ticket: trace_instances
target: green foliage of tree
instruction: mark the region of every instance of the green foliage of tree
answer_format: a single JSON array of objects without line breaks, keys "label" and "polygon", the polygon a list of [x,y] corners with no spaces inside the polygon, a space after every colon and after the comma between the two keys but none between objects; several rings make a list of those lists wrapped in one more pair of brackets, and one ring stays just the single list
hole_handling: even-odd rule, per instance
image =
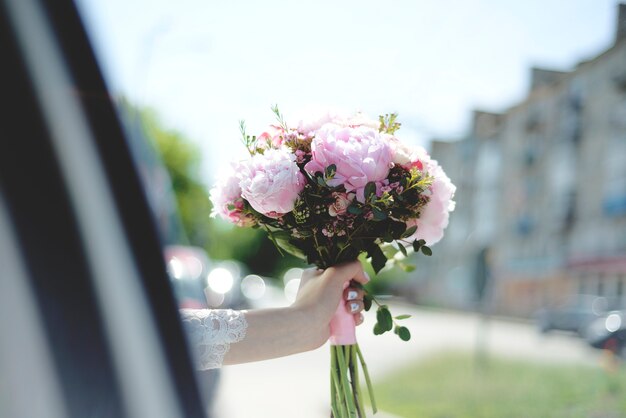
[{"label": "green foliage of tree", "polygon": [[153,111],[142,111],[142,121],[147,134],[153,141],[169,174],[183,227],[190,244],[206,248],[209,243],[211,234],[211,228],[209,224],[209,216],[211,209],[211,205],[206,187],[200,179],[201,154],[198,146],[189,140],[180,132],[165,128],[161,123]]},{"label": "green foliage of tree", "polygon": [[205,248],[212,259],[234,259],[246,264],[251,272],[277,277],[287,268],[294,265],[303,266],[302,261],[290,256],[282,257],[268,239],[264,231],[248,228],[239,228],[219,219],[210,218],[212,206],[209,198],[208,185],[202,180],[200,172],[202,160],[202,156],[199,146],[187,138],[180,132],[166,128],[152,110],[141,110],[140,112],[144,128],[156,147],[170,176],[183,227],[190,244]]}]

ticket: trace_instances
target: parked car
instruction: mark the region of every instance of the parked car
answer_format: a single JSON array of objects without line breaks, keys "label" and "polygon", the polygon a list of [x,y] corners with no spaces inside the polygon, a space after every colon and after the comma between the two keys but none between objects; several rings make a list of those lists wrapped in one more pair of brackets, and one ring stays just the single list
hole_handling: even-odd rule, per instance
[{"label": "parked car", "polygon": [[585,331],[584,337],[589,344],[595,348],[608,350],[626,360],[626,309],[619,311],[612,311],[601,317],[591,322]]},{"label": "parked car", "polygon": [[551,330],[559,330],[575,332],[581,335],[592,321],[604,315],[609,311],[618,307],[619,301],[613,298],[580,294],[566,300],[563,304],[556,306],[544,308],[537,312],[536,318],[538,327],[541,332],[547,332]]}]

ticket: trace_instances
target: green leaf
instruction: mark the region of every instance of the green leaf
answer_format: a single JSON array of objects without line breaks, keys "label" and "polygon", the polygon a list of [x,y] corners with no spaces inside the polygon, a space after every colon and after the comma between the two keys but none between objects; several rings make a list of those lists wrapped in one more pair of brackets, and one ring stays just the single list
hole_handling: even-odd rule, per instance
[{"label": "green leaf", "polygon": [[367,254],[371,259],[371,264],[375,272],[378,273],[385,265],[387,261],[387,258],[382,251],[378,245],[374,244],[368,248]]},{"label": "green leaf", "polygon": [[396,316],[395,319],[397,320],[401,320],[411,318],[411,315],[407,314],[403,314],[403,315]]},{"label": "green leaf", "polygon": [[351,204],[353,205],[348,206],[347,210],[349,214],[359,215],[363,213],[363,209],[357,206],[358,205]]},{"label": "green leaf", "polygon": [[386,331],[381,327],[380,323],[377,322],[374,326],[373,331],[374,335],[380,335],[384,333]]},{"label": "green leaf", "polygon": [[397,263],[400,268],[404,271],[408,273],[415,271],[416,267],[415,266],[411,264],[401,263]]},{"label": "green leaf", "polygon": [[406,249],[402,243],[398,243],[398,247],[400,251],[405,257],[408,256],[407,250]]},{"label": "green leaf", "polygon": [[365,311],[369,311],[372,305],[372,298],[369,294],[365,294],[363,299],[364,309]]},{"label": "green leaf", "polygon": [[372,196],[375,196],[376,190],[376,186],[374,182],[368,182],[365,187],[364,190],[364,194],[366,201],[369,201]]},{"label": "green leaf", "polygon": [[403,222],[399,222],[392,219],[390,219],[388,227],[394,239],[400,239],[403,235],[406,229],[406,224]]},{"label": "green leaf", "polygon": [[403,326],[398,326],[394,328],[394,333],[398,335],[403,341],[409,341],[411,337],[411,335],[409,329]]},{"label": "green leaf", "polygon": [[337,168],[335,164],[330,164],[325,170],[325,174],[326,178],[333,178],[337,170]]},{"label": "green leaf", "polygon": [[418,240],[415,240],[412,245],[415,253],[419,253],[420,249],[422,245]]},{"label": "green leaf", "polygon": [[387,214],[384,212],[375,207],[372,207],[372,212],[374,216],[374,220],[381,221],[387,219]]},{"label": "green leaf", "polygon": [[431,251],[430,247],[423,245],[421,248],[422,253],[427,256],[432,256],[432,249]]},{"label": "green leaf", "polygon": [[383,330],[388,331],[393,330],[393,319],[391,314],[389,310],[383,306],[380,306],[377,311],[377,321],[381,326]]},{"label": "green leaf", "polygon": [[407,238],[411,236],[416,232],[417,228],[417,226],[413,226],[409,228],[402,234],[402,238]]}]

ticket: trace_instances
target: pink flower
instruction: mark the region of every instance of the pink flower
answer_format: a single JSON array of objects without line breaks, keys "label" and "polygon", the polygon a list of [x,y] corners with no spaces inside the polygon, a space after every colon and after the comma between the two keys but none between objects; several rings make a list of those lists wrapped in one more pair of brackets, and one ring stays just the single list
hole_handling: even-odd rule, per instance
[{"label": "pink flower", "polygon": [[307,120],[300,120],[298,123],[298,131],[304,134],[314,133],[320,129],[326,124],[331,123],[343,127],[367,127],[378,130],[380,125],[379,121],[367,118],[367,116],[360,112],[355,113],[350,115],[344,112],[336,112],[331,111],[317,114]]},{"label": "pink flower", "polygon": [[364,127],[351,128],[338,126],[333,124],[327,124],[318,131],[311,144],[312,158],[310,162],[306,164],[305,168],[309,173],[322,172],[333,163],[337,168],[334,178],[327,181],[332,188],[343,184],[347,192],[355,191],[357,200],[364,203],[364,187],[369,182],[375,182],[379,188],[387,177],[392,160],[392,153],[388,144],[375,129]]},{"label": "pink flower", "polygon": [[435,178],[430,188],[431,195],[429,203],[423,208],[420,218],[411,220],[407,223],[408,227],[417,226],[416,233],[409,239],[424,239],[427,245],[431,245],[436,243],[443,237],[444,231],[449,222],[449,213],[454,210],[455,204],[453,199],[456,188],[436,161],[429,158],[425,164],[426,171]]},{"label": "pink flower", "polygon": [[335,217],[339,215],[342,215],[346,213],[348,207],[354,199],[354,194],[350,194],[334,192],[332,196],[336,200],[329,207],[328,211],[331,216]]},{"label": "pink flower", "polygon": [[392,150],[393,158],[393,162],[407,168],[416,167],[419,171],[423,170],[423,164],[431,159],[430,158],[426,150],[420,146],[412,146],[404,144],[395,137],[390,135],[383,135],[388,142]]},{"label": "pink flower", "polygon": [[300,120],[297,125],[297,130],[302,133],[306,135],[306,134],[313,133],[320,129],[324,125],[328,123],[332,123],[337,116],[335,113],[327,112],[318,114],[307,120]]},{"label": "pink flower", "polygon": [[233,169],[228,171],[218,180],[217,184],[210,192],[210,199],[213,203],[213,207],[211,217],[215,217],[219,215],[222,218],[239,226],[251,226],[255,224],[255,220],[243,212],[244,206],[244,202],[241,193],[241,189],[239,185],[240,180],[236,175],[238,168],[236,164],[233,164]]},{"label": "pink flower", "polygon": [[285,134],[284,130],[280,126],[270,125],[267,130],[260,134],[256,139],[260,142],[260,146],[264,148],[279,148],[282,144],[284,140]]},{"label": "pink flower", "polygon": [[341,126],[348,127],[367,127],[378,131],[380,126],[380,121],[376,120],[369,119],[366,115],[359,111],[354,114],[346,117],[336,117],[333,121],[333,123]]},{"label": "pink flower", "polygon": [[298,150],[295,151],[296,161],[298,163],[303,163],[306,155],[307,154],[303,151],[298,149]]},{"label": "pink flower", "polygon": [[249,160],[242,164],[238,176],[240,180],[241,194],[255,210],[267,216],[276,218],[293,210],[295,201],[305,185],[306,180],[295,163],[295,156],[284,150],[269,149],[262,154],[256,154]]}]

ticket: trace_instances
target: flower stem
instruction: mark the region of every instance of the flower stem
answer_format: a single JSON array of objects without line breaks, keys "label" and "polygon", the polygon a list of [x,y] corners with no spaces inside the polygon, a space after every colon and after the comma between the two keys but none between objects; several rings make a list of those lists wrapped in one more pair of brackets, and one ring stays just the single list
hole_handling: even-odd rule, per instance
[{"label": "flower stem", "polygon": [[372,405],[372,409],[374,414],[377,412],[377,408],[374,396],[373,388],[366,363],[365,362],[361,351],[358,344],[356,344],[355,347],[359,360],[363,369],[363,373],[365,378],[368,389],[370,400]]},{"label": "flower stem", "polygon": [[357,350],[356,346],[349,346],[350,366],[350,371],[353,394],[356,401],[356,405],[359,418],[364,418],[366,417],[360,385],[359,375],[358,371],[357,354]]},{"label": "flower stem", "polygon": [[348,381],[346,361],[344,353],[343,346],[336,346],[337,362],[339,366],[340,378],[340,384],[344,394],[347,408],[348,414],[351,418],[356,416],[356,409],[353,397],[350,389],[350,385]]},{"label": "flower stem", "polygon": [[333,416],[335,418],[347,418],[347,412],[345,402],[343,401],[341,385],[340,378],[339,380],[340,373],[337,360],[337,346],[331,346],[331,404]]}]

